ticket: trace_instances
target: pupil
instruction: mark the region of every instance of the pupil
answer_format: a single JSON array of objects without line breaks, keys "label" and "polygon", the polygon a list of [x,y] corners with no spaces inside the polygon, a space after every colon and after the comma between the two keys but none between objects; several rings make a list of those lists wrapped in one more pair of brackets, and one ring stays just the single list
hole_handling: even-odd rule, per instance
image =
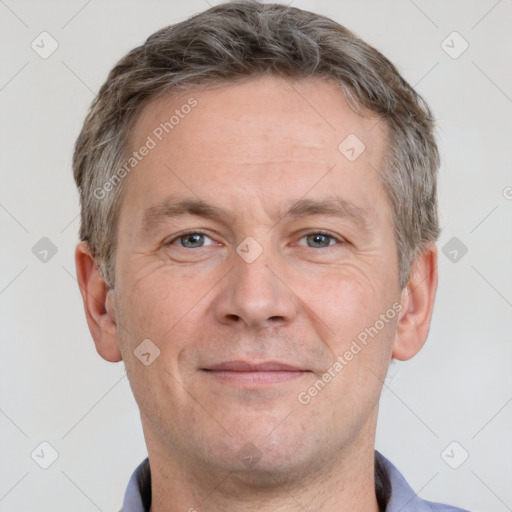
[{"label": "pupil", "polygon": [[310,238],[311,244],[317,247],[319,246],[324,247],[325,247],[329,245],[329,235],[317,234],[315,235],[311,235]]},{"label": "pupil", "polygon": [[201,245],[203,235],[201,234],[190,234],[192,235],[187,235],[183,240],[183,245],[187,247],[196,247]]}]

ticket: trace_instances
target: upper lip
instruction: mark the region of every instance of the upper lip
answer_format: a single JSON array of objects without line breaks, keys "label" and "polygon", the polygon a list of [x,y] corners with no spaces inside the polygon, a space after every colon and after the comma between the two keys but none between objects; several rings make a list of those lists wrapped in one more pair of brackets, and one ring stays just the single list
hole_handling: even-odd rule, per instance
[{"label": "upper lip", "polygon": [[218,371],[229,371],[250,372],[273,371],[307,371],[302,368],[279,362],[275,361],[269,361],[257,363],[240,360],[233,361],[227,361],[212,365],[203,369],[207,370]]}]

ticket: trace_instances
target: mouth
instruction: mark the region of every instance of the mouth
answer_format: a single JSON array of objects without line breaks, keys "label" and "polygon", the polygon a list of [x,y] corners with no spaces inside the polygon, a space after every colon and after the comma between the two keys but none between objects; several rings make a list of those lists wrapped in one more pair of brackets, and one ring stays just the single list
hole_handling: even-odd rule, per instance
[{"label": "mouth", "polygon": [[201,369],[209,376],[225,383],[232,384],[244,387],[264,386],[287,382],[294,380],[307,375],[310,371],[295,366],[273,361],[258,363],[243,361],[227,361]]}]

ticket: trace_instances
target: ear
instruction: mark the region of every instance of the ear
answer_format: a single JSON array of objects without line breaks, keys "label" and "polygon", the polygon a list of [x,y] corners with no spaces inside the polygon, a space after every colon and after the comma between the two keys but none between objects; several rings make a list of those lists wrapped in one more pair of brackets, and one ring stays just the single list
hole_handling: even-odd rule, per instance
[{"label": "ear", "polygon": [[117,338],[117,327],[115,315],[115,291],[109,287],[103,279],[87,242],[82,242],[77,245],[75,253],[75,262],[78,281],[89,329],[94,340],[97,352],[106,360],[112,362],[119,362],[122,358]]},{"label": "ear", "polygon": [[392,357],[399,360],[408,360],[418,353],[426,341],[430,326],[438,280],[437,260],[438,256],[436,243],[432,243],[421,253],[412,265],[409,283],[402,291],[401,301],[403,308],[398,321],[392,353]]}]

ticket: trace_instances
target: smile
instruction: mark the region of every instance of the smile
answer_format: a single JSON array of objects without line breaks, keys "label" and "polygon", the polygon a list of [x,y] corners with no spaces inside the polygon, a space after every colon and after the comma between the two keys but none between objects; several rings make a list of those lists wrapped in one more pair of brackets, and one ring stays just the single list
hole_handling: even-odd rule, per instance
[{"label": "smile", "polygon": [[224,382],[241,386],[262,386],[269,385],[291,381],[302,377],[311,372],[300,368],[277,362],[268,362],[255,364],[243,361],[229,361],[224,363],[216,364],[202,370],[211,377]]}]

